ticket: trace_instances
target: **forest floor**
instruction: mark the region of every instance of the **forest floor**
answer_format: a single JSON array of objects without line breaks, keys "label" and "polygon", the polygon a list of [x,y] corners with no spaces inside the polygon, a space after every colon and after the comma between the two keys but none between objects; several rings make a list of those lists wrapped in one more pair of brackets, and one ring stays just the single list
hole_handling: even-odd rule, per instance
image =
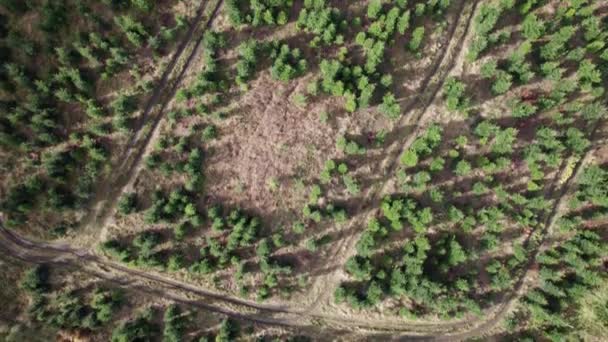
[{"label": "forest floor", "polygon": [[[533,274],[534,262],[532,257],[524,276],[500,303],[488,309],[478,318],[467,317],[450,321],[411,321],[396,317],[389,307],[371,313],[352,310],[333,304],[332,291],[346,276],[342,266],[354,252],[355,244],[368,220],[378,214],[375,207],[385,195],[395,191],[394,177],[400,156],[431,123],[446,120],[443,100],[438,96],[447,77],[467,75],[466,50],[472,39],[471,25],[480,1],[458,1],[449,15],[447,29],[426,47],[428,57],[408,66],[397,75],[397,84],[403,87],[400,98],[404,112],[402,119],[392,122],[359,113],[355,116],[329,116],[329,124],[320,123],[319,115],[324,112],[330,113],[341,104],[334,97],[311,103],[297,104],[293,96],[304,92],[311,75],[286,84],[277,84],[265,71],[252,83],[246,95],[235,98],[220,129],[220,138],[210,145],[205,204],[222,203],[237,206],[260,215],[265,224],[280,227],[292,223],[306,200],[302,185],[312,183],[328,158],[339,159],[334,147],[336,135],[346,132],[361,136],[381,130],[389,131],[389,145],[382,151],[371,151],[370,158],[358,168],[357,178],[368,180],[363,192],[351,206],[356,215],[342,225],[314,233],[331,235],[333,243],[315,260],[310,260],[297,272],[308,276],[310,282],[306,292],[298,292],[288,300],[273,298],[264,304],[237,297],[235,287],[227,286],[225,292],[212,287],[210,283],[182,275],[172,277],[153,271],[136,269],[110,261],[96,251],[97,244],[111,237],[142,231],[141,221],[115,218],[117,203],[122,194],[137,189],[146,189],[159,180],[146,173],[142,163],[167,126],[166,113],[171,110],[177,89],[203,68],[200,47],[203,32],[210,28],[221,29],[225,19],[220,17],[214,22],[223,1],[203,1],[192,26],[178,46],[140,117],[136,132],[128,143],[127,151],[117,162],[116,173],[98,194],[97,207],[83,221],[84,234],[54,243],[46,243],[30,240],[4,228],[0,228],[0,251],[26,262],[55,264],[79,270],[129,289],[195,307],[262,324],[310,329],[320,325],[337,335],[349,332],[354,339],[362,336],[393,337],[438,340],[459,340],[488,335],[501,329],[499,325],[520,297]],[[600,145],[589,151],[570,170],[565,167],[558,171],[554,188],[556,199],[544,225],[543,237],[550,236],[553,227],[562,212],[574,179],[592,159],[606,160],[607,150]],[[306,38],[293,36],[293,27],[288,27],[265,38],[286,37],[294,43]],[[237,46],[237,36],[231,44]]]}]

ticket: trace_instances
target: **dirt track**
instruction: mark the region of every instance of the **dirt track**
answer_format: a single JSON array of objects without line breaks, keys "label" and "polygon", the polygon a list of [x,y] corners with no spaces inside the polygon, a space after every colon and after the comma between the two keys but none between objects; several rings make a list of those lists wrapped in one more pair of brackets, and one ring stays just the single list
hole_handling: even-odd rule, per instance
[{"label": "dirt track", "polygon": [[[317,304],[325,297],[318,297],[312,306],[302,309],[295,309],[289,306],[261,304],[209,291],[153,273],[134,269],[108,261],[85,250],[75,249],[69,246],[30,241],[0,226],[0,252],[30,263],[58,264],[80,270],[102,279],[113,282],[121,286],[134,289],[185,304],[237,318],[265,324],[299,327],[312,327],[322,320],[340,332],[340,327],[361,329],[373,333],[389,334],[405,339],[444,340],[458,340],[484,335],[491,331],[503,320],[519,297],[528,276],[529,271],[521,278],[514,290],[502,303],[494,307],[478,321],[435,323],[395,323],[385,320],[372,321],[338,317],[317,312]],[[175,92],[191,60],[198,50],[199,40],[169,92],[169,96],[164,99],[159,113],[152,120],[152,129],[148,132],[141,130],[129,144],[130,151],[123,161],[124,171],[111,191],[106,197],[106,204],[89,219],[105,223],[112,213],[118,196],[136,174],[144,154],[162,118],[162,113]],[[424,85],[422,108],[414,113],[407,113],[409,120],[418,124],[436,98],[446,77],[457,63],[454,55],[437,63],[437,72],[443,64],[439,79],[429,78]],[[143,120],[147,119],[161,99],[161,95],[169,83],[169,76],[186,47],[193,37],[199,23],[193,25],[178,49],[144,110]],[[543,229],[544,235],[549,234],[558,217],[568,190],[586,162],[589,152],[578,161],[572,174],[558,191],[556,183],[554,189],[557,197]],[[468,32],[478,1],[475,1],[472,12],[466,21],[466,28],[462,37],[458,39],[460,47]],[[395,158],[382,165],[383,172],[392,172],[398,164]],[[209,2],[203,2],[195,20],[200,21]],[[219,9],[222,1],[218,1],[213,13]],[[211,20],[207,20],[206,27],[210,26]],[[357,240],[353,237],[347,245]],[[125,277],[116,277],[117,272]],[[408,112],[412,110],[413,105],[408,107]],[[200,299],[190,299],[191,295]],[[534,259],[533,253],[529,267]],[[407,143],[401,148],[406,149]]]},{"label": "dirt track", "polygon": [[[351,318],[343,318],[325,315],[309,310],[295,309],[285,306],[265,305],[211,292],[155,274],[137,270],[115,263],[106,261],[83,250],[77,250],[67,246],[30,241],[0,226],[0,251],[9,256],[31,263],[57,264],[74,268],[83,271],[101,279],[113,282],[123,287],[134,289],[188,305],[223,314],[236,318],[263,324],[306,328],[324,322],[329,324],[328,328],[339,332],[342,328],[359,329],[372,334],[389,334],[394,338],[446,341],[461,340],[484,335],[492,331],[505,317],[522,294],[521,290],[530,272],[526,272],[509,296],[477,321],[446,323],[393,324],[382,321],[362,321]],[[580,173],[591,154],[589,150],[577,163],[573,173],[561,187],[557,198],[542,232],[549,233],[556,222],[571,185]],[[184,295],[196,296],[199,300],[188,299]],[[156,287],[148,283],[139,284],[142,280],[154,283]],[[124,274],[124,278],[117,277],[115,273]],[[593,131],[598,131],[599,123]]]},{"label": "dirt track", "polygon": [[[382,332],[389,333],[399,336],[407,332],[407,336],[413,336],[430,338],[441,337],[461,327],[462,324],[443,324],[439,327],[434,324],[404,324],[396,325],[379,322],[368,322],[313,313],[305,313],[299,309],[254,303],[223,295],[210,292],[157,275],[141,271],[103,260],[85,251],[75,250],[65,246],[53,246],[48,244],[29,241],[4,228],[0,228],[0,250],[4,253],[23,261],[39,264],[54,264],[79,270],[101,279],[113,282],[122,287],[131,288],[185,304],[228,315],[235,318],[247,320],[263,324],[308,328],[316,322],[326,321],[332,329],[340,330],[340,327],[357,328],[372,332]],[[185,295],[198,297],[199,300],[188,299]],[[141,284],[142,279],[147,283]],[[116,276],[117,273],[125,276]],[[149,282],[155,283],[153,287]]]},{"label": "dirt track", "polygon": [[[86,251],[74,249],[69,246],[30,241],[0,226],[0,251],[6,255],[28,262],[39,264],[56,264],[86,272],[98,278],[115,283],[120,286],[133,289],[195,307],[262,324],[306,328],[322,323],[324,328],[336,332],[346,329],[358,329],[369,334],[380,334],[394,338],[446,341],[461,340],[485,335],[493,331],[507,315],[523,293],[522,290],[531,273],[527,271],[520,279],[512,292],[499,304],[494,307],[477,321],[415,324],[401,323],[394,324],[383,320],[360,320],[351,317],[345,318],[323,314],[309,309],[295,309],[287,306],[267,305],[243,300],[229,296],[215,293],[202,289],[152,273],[138,270],[105,260]],[[574,171],[559,188],[556,182],[552,192],[557,192],[557,197],[549,215],[546,219],[542,233],[549,234],[556,223],[573,182],[578,176],[591,155],[591,148],[575,165]],[[593,136],[599,130],[599,121],[593,131]],[[534,261],[535,252],[529,262],[529,270]],[[193,296],[201,299],[191,299]]]},{"label": "dirt track", "polygon": [[[394,175],[399,165],[399,159],[403,152],[409,148],[424,129],[424,120],[428,121],[429,113],[429,107],[435,102],[446,79],[458,63],[462,62],[459,58],[466,45],[467,39],[471,32],[470,28],[480,0],[470,2],[466,1],[461,2],[456,22],[449,32],[448,46],[440,59],[432,68],[427,77],[423,80],[419,96],[404,108],[404,114],[395,124],[396,128],[405,132],[400,134],[407,137],[403,143],[394,145],[386,154],[386,158],[381,162],[377,164],[378,169],[372,174]],[[322,278],[318,279],[315,284],[318,294],[308,310],[314,310],[318,305],[327,300],[334,293],[322,290],[328,288],[336,288],[339,280],[335,271]],[[360,235],[352,234],[340,242],[336,247],[330,260],[341,267],[352,254]],[[387,177],[379,186],[370,188],[368,192],[364,197],[368,198],[354,211],[359,212],[368,204],[376,205],[387,192],[391,177]],[[356,218],[349,227],[364,227],[370,219],[376,215],[376,209],[366,215]]]},{"label": "dirt track", "polygon": [[[168,106],[178,89],[184,76],[193,60],[199,52],[199,48],[202,42],[204,32],[210,28],[224,0],[203,0],[189,29],[177,48],[154,90],[144,107],[142,114],[135,124],[135,132],[127,143],[125,153],[114,169],[119,171],[108,181],[109,185],[100,190],[95,201],[100,206],[90,211],[80,224],[84,227],[92,227],[102,232],[98,234],[103,236],[108,221],[112,216],[121,194],[135,179],[141,167],[142,162],[145,155],[158,132],[159,127]],[[192,44],[192,49],[183,62],[180,69],[175,77],[171,78],[178,63],[182,60],[182,56],[187,49]],[[209,4],[214,6],[208,14]],[[204,20],[207,13],[208,18]],[[158,106],[158,110],[154,113]]]},{"label": "dirt track", "polygon": [[[292,309],[282,306],[260,304],[200,289],[159,275],[133,269],[103,259],[86,250],[78,250],[66,245],[56,245],[29,241],[1,227],[0,232],[0,247],[4,252],[22,260],[34,263],[57,263],[70,266],[90,273],[97,277],[132,287],[129,282],[114,278],[112,274],[98,271],[108,269],[134,277],[157,283],[161,287],[188,293],[214,301],[218,301],[239,307],[245,310],[257,310],[265,313],[252,316],[244,315],[234,310],[228,310],[218,306],[204,305],[203,308],[235,317],[268,324],[296,326],[306,326],[312,324],[311,319],[328,321],[340,326],[355,327],[371,330],[398,332],[409,331],[420,337],[417,333],[438,330],[436,324],[387,324],[383,322],[372,322],[320,314],[315,313],[314,307],[303,309]],[[180,84],[181,79],[198,50],[204,30],[212,25],[213,14],[206,22],[199,38],[169,91],[169,96],[161,96],[170,85],[170,76],[185,50],[191,42],[205,14],[209,1],[203,1],[189,30],[177,49],[145,107],[141,118],[137,124],[137,133],[128,141],[127,152],[120,163],[120,170],[124,170],[115,177],[110,188],[98,196],[101,207],[93,212],[83,221],[85,226],[104,227],[113,213],[117,198],[137,174],[142,160],[163,117],[163,112]],[[424,110],[404,116],[408,122],[418,122],[435,98],[447,73],[442,72],[438,83],[434,72],[423,82]],[[200,307],[196,301],[190,301],[163,291],[163,297],[181,302],[185,302]],[[441,324],[443,334],[463,326],[463,322]],[[434,68],[436,72],[446,61],[452,65],[454,61],[444,56]],[[290,319],[281,319],[269,318],[270,313],[294,316]],[[139,286],[138,289],[148,292],[158,292],[150,286]],[[466,21],[467,28],[459,40],[461,46],[473,14]],[[151,120],[151,130],[142,129],[147,120]],[[216,13],[223,1],[218,1],[212,13]],[[160,103],[161,107],[156,115],[152,114]],[[406,108],[409,113],[417,101]],[[449,35],[454,36],[457,24]],[[397,165],[394,159],[390,165]],[[441,335],[428,335],[432,337]]]}]

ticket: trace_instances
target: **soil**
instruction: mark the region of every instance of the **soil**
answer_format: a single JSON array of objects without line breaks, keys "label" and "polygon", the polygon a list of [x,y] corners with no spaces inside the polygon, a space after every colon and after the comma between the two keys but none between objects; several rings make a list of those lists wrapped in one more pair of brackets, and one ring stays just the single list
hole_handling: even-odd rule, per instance
[{"label": "soil", "polygon": [[206,161],[207,192],[213,202],[239,207],[262,216],[267,224],[279,225],[288,223],[292,214],[304,205],[302,196],[296,188],[296,182],[301,181],[307,184],[319,173],[326,158],[334,153],[335,134],[331,127],[320,122],[317,115],[330,105],[331,99],[300,107],[293,103],[292,96],[305,91],[307,77],[288,84],[272,80],[269,74],[265,72],[251,84],[251,89],[238,101],[239,105],[234,108],[230,117],[221,126],[219,139],[210,145],[209,157]]},{"label": "soil", "polygon": [[[482,318],[468,317],[446,321],[430,318],[424,321],[404,320],[396,314],[401,303],[396,300],[387,300],[379,310],[358,311],[334,304],[332,296],[337,284],[349,278],[343,270],[344,262],[355,253],[354,246],[369,219],[377,215],[377,205],[382,196],[399,191],[395,178],[399,157],[431,123],[451,124],[447,135],[451,137],[469,133],[464,118],[454,119],[440,96],[443,83],[448,76],[466,77],[478,73],[480,62],[471,65],[465,62],[466,49],[472,38],[471,22],[478,2],[463,1],[461,11],[451,11],[446,29],[449,35],[436,34],[425,50],[426,58],[410,63],[401,51],[391,50],[391,65],[397,66],[395,86],[405,112],[402,118],[393,122],[382,117],[375,107],[352,114],[343,113],[339,99],[327,97],[302,104],[294,100],[296,95],[305,93],[308,83],[316,76],[315,71],[288,83],[273,80],[267,70],[260,71],[245,94],[232,90],[234,97],[227,106],[227,118],[217,123],[220,137],[206,146],[205,167],[205,193],[201,205],[219,204],[241,208],[262,218],[266,231],[280,231],[301,217],[301,209],[307,201],[308,186],[315,183],[325,161],[329,159],[342,160],[346,156],[336,151],[335,142],[338,136],[346,133],[358,141],[368,142],[369,151],[365,160],[355,160],[353,174],[364,181],[362,195],[353,199],[342,189],[329,189],[321,201],[352,201],[344,205],[354,214],[345,225],[313,226],[306,236],[332,236],[332,243],[316,254],[303,252],[302,245],[280,249],[276,254],[297,260],[297,274],[308,275],[309,286],[287,299],[275,297],[264,305],[236,297],[236,285],[228,281],[217,286],[183,273],[168,275],[149,269],[134,269],[114,263],[89,251],[100,241],[115,237],[124,237],[140,231],[167,227],[145,225],[139,215],[126,218],[114,216],[117,196],[127,191],[149,192],[156,186],[169,188],[184,181],[180,178],[165,179],[143,169],[142,162],[162,133],[184,135],[190,127],[207,119],[195,118],[168,126],[162,109],[153,117],[151,126],[142,126],[129,145],[129,153],[122,161],[126,168],[111,185],[119,187],[102,199],[100,208],[88,222],[93,227],[102,227],[101,233],[90,240],[89,250],[29,241],[1,229],[0,248],[6,253],[31,262],[65,263],[104,279],[166,299],[262,324],[307,328],[320,324],[337,334],[345,328],[367,333],[402,335],[403,338],[427,338],[439,340],[459,340],[483,335],[498,329],[498,325],[513,309],[519,298],[537,275],[532,256],[525,273],[501,302],[485,311]],[[608,149],[601,147],[547,176],[555,181],[545,190],[557,198],[543,228],[542,236],[550,235],[558,217],[563,212],[569,189],[582,167],[595,158],[605,160]],[[197,45],[179,73],[169,96],[159,102],[160,95],[152,96],[142,116],[142,123],[160,102],[164,110],[177,106],[171,99],[179,84],[187,85],[202,67]],[[518,92],[531,99],[525,89],[516,89],[504,96],[481,102],[481,116],[499,119],[508,111],[505,100]],[[522,163],[515,162],[509,178],[519,179],[508,184],[514,187],[525,186],[527,180],[522,172]],[[382,129],[390,133],[384,150],[370,146],[369,138]],[[525,143],[533,138],[533,129],[543,122],[538,121],[522,127],[519,138]],[[487,83],[477,80],[473,92],[483,99],[490,98]],[[288,40],[293,33],[293,25],[289,25],[277,35]],[[480,286],[487,290],[490,280],[486,272],[480,274]],[[213,27],[224,28],[227,19],[219,15]],[[532,231],[525,231],[516,241],[533,239]],[[330,112],[329,123],[319,121],[320,112]],[[499,253],[509,254],[512,245],[505,244]],[[234,58],[234,50],[229,49],[223,58]],[[167,85],[161,82],[155,93],[160,94]],[[544,83],[530,84],[536,89],[546,89]],[[265,38],[272,39],[268,32],[261,32]]]}]

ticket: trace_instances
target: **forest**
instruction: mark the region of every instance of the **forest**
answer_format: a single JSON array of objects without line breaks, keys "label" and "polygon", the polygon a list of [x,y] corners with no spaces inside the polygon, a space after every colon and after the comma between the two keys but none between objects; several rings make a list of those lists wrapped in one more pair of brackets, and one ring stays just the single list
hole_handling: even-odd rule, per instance
[{"label": "forest", "polygon": [[0,254],[0,281],[7,284],[0,298],[16,298],[14,315],[0,316],[0,339],[27,339],[33,331],[97,340],[134,341],[333,340],[349,329],[348,340],[426,337],[433,339],[528,341],[601,340],[608,332],[607,226],[608,202],[607,96],[608,66],[608,4],[599,0],[354,0],[166,0],[0,0]]}]

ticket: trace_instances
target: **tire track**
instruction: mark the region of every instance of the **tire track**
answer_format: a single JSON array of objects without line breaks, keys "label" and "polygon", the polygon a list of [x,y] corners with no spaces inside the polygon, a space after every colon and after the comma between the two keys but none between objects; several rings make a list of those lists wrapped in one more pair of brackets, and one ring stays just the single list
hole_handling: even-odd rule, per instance
[{"label": "tire track", "polygon": [[[68,247],[58,247],[46,244],[36,244],[20,238],[5,230],[1,230],[2,235],[6,238],[8,233],[12,241],[24,248],[35,249],[41,249],[46,252],[73,255],[73,258],[95,263],[135,277],[141,278],[204,297],[222,301],[252,309],[296,315],[298,322],[307,317],[343,325],[376,331],[406,332],[417,331],[432,332],[437,330],[437,325],[432,323],[383,323],[367,320],[347,319],[330,315],[316,314],[313,309],[295,310],[283,306],[263,305],[242,300],[210,292],[169,279],[102,260],[98,257],[86,252],[74,250]],[[438,94],[445,79],[456,63],[454,56],[450,56],[446,59],[444,54],[439,63],[435,64],[433,71],[422,84],[425,89],[425,93],[430,95],[424,105],[418,112],[402,117],[396,126],[402,126],[407,121],[415,121],[413,125],[417,126]],[[456,46],[460,46],[467,34],[477,1],[476,1],[466,23],[464,31]],[[436,73],[446,60],[450,60],[446,69],[441,75],[438,82],[431,88],[431,82],[437,77]],[[441,324],[443,331],[453,330],[462,326],[461,322]],[[424,97],[419,97],[406,108],[407,113],[412,111],[419,102],[424,101]],[[397,160],[393,159],[387,169],[395,169],[398,165]],[[460,25],[455,23],[449,37],[454,35]],[[458,20],[462,14],[466,4],[463,0],[459,13]],[[48,259],[40,258],[31,261],[38,262]],[[382,191],[375,193],[374,198],[378,197]],[[160,115],[156,121],[156,126],[160,120]],[[177,83],[172,89],[176,90]],[[431,93],[427,92],[430,87]],[[447,41],[451,42],[452,38]]]},{"label": "tire track", "polygon": [[[407,324],[399,323],[387,323],[308,313],[288,308],[252,303],[228,296],[211,293],[194,287],[126,267],[107,262],[85,252],[26,240],[4,228],[0,226],[0,252],[8,256],[28,263],[56,265],[63,268],[67,267],[84,272],[102,280],[109,281],[121,287],[132,289],[152,295],[159,298],[163,298],[187,305],[222,314],[235,318],[267,325],[275,325],[292,327],[305,328],[321,325],[328,331],[345,328],[362,330],[368,333],[388,333],[417,338],[434,339],[460,327],[460,324],[441,325],[439,333],[436,324],[430,323]],[[109,269],[123,273],[125,277],[119,277],[108,271],[99,271]],[[156,283],[158,286],[138,284],[138,280]],[[178,293],[199,297],[193,300]],[[226,302],[233,307],[225,307]],[[90,267],[95,263],[97,267]]]},{"label": "tire track", "polygon": [[[39,244],[25,239],[0,226],[0,252],[9,257],[28,263],[53,265],[64,268],[71,268],[88,274],[99,279],[111,282],[121,287],[131,289],[184,304],[236,318],[262,324],[302,328],[313,327],[315,321],[326,319],[341,326],[354,327],[371,331],[410,331],[402,326],[395,326],[379,327],[366,321],[354,321],[350,319],[328,318],[321,315],[307,315],[293,310],[248,302],[226,296],[214,294],[188,285],[154,276],[144,272],[100,260],[96,256],[64,247],[56,247],[41,243]],[[124,273],[127,277],[121,278],[109,273],[90,268],[91,263],[98,263],[97,268],[102,269],[107,268]],[[161,289],[139,284],[129,278],[140,278],[140,280],[152,281],[161,284]],[[244,313],[218,305],[209,303],[229,303],[248,311],[255,311],[252,313]],[[186,298],[175,293],[175,291],[189,294],[193,294],[202,299],[198,300]],[[423,329],[425,325],[418,325],[417,328]],[[282,315],[285,317],[273,317],[273,315]],[[330,331],[336,328],[327,327]],[[416,328],[409,325],[410,330]]]},{"label": "tire track", "polygon": [[[137,131],[128,141],[125,154],[114,169],[123,170],[110,181],[110,185],[106,187],[102,194],[98,194],[95,202],[100,204],[100,208],[91,210],[80,223],[81,227],[88,227],[101,228],[102,235],[115,209],[121,194],[126,187],[133,182],[141,166],[143,158],[159,130],[161,121],[164,117],[165,111],[175,94],[186,72],[197,55],[205,32],[212,24],[224,0],[217,0],[211,12],[207,13],[211,0],[202,0],[196,16],[185,37],[172,57],[151,97],[147,101],[141,116],[136,123]],[[185,51],[191,43],[196,33],[200,35],[195,42],[191,52],[187,57],[177,76],[173,80],[169,79]],[[153,113],[158,105],[161,105],[155,117]],[[203,25],[203,18],[208,14],[208,18]]]},{"label": "tire track", "polygon": [[152,288],[148,286],[133,284],[135,282],[114,277],[108,274],[101,272],[80,267],[71,261],[59,260],[50,260],[46,257],[26,255],[13,248],[9,247],[4,243],[0,243],[0,253],[7,255],[11,258],[27,263],[42,264],[47,264],[82,272],[99,279],[105,281],[112,283],[119,287],[145,293],[160,298],[168,299],[172,301],[186,305],[196,307],[208,311],[228,316],[233,318],[267,325],[293,327],[300,327],[303,325],[296,325],[287,320],[276,318],[271,318],[266,315],[252,314],[245,314],[216,305],[210,304],[208,300],[191,300],[178,295],[173,294],[167,291]]},{"label": "tire track", "polygon": [[[574,166],[572,173],[562,185],[558,192],[558,186],[560,179],[567,167],[567,164],[559,171],[553,181],[552,188],[549,192],[549,196],[553,196],[557,191],[558,193],[550,212],[546,217],[541,232],[542,239],[531,255],[525,268],[524,274],[518,279],[512,292],[508,295],[506,299],[496,307],[497,313],[490,319],[477,328],[468,332],[459,335],[461,339],[466,339],[478,336],[482,336],[489,332],[508,315],[522,296],[525,295],[524,287],[530,280],[532,273],[532,268],[536,261],[537,257],[548,237],[552,235],[554,228],[565,209],[566,200],[574,182],[579,177],[584,165],[588,164],[595,146],[592,146],[587,149]],[[597,120],[592,129],[590,135],[590,142],[594,140],[603,123]],[[530,237],[526,240],[526,244],[531,242]]]},{"label": "tire track", "polygon": [[[100,257],[83,250],[79,250],[66,246],[59,246],[35,242],[25,239],[0,225],[0,243],[5,249],[9,248],[6,241],[19,247],[26,251],[38,251],[40,255],[28,255],[34,259],[30,261],[39,263],[46,262],[62,258],[66,260],[71,260],[75,263],[80,262],[84,262],[96,264],[101,269],[106,268],[162,284],[169,287],[186,291],[204,297],[223,301],[252,309],[265,310],[286,313],[291,312],[281,306],[260,304],[232,297],[201,289],[191,285],[184,283],[152,273],[131,268],[118,263],[107,261]],[[20,254],[28,254],[20,250]],[[16,251],[13,247],[12,251]]]},{"label": "tire track", "polygon": [[[398,160],[403,153],[415,140],[421,128],[420,124],[425,117],[429,107],[434,103],[446,79],[457,63],[456,55],[462,50],[478,5],[481,0],[476,0],[472,2],[462,1],[457,22],[451,31],[449,41],[452,45],[454,35],[462,23],[460,22],[467,5],[471,5],[471,10],[464,23],[464,28],[461,35],[452,47],[456,48],[455,52],[448,56],[451,47],[447,48],[448,52],[443,57],[423,83],[423,95],[416,98],[404,111],[405,115],[397,122],[396,127],[404,127],[407,122],[412,122],[412,133],[396,152],[387,152],[388,159],[379,164],[381,169],[371,173],[382,174],[387,175],[394,174],[399,165]],[[341,241],[335,249],[335,253],[330,257],[338,263],[341,267],[347,259],[348,253],[340,259],[341,250],[346,249],[346,253],[352,252],[360,234],[353,234]],[[369,203],[378,203],[390,182],[389,177],[375,190],[363,197],[370,198]],[[306,311],[313,312],[318,305],[334,293],[323,290]],[[349,225],[349,228],[365,225],[371,217],[376,214],[374,209],[371,213]],[[329,283],[318,278],[315,285],[321,283],[322,288],[336,288],[336,279],[330,279]],[[362,203],[355,211],[361,213],[366,203]],[[410,114],[419,103],[424,105],[417,111]],[[329,275],[336,278],[335,271]],[[448,65],[441,70],[446,60]],[[436,84],[432,84],[437,77]],[[438,77],[437,73],[443,70]]]},{"label": "tire track", "polygon": [[[269,314],[258,314],[248,315],[196,301],[189,300],[172,294],[142,286],[135,289],[157,296],[161,296],[184,304],[227,315],[239,319],[253,321],[264,324],[298,327],[306,327],[311,325],[301,321],[303,317],[321,319],[341,325],[385,332],[408,332],[430,328],[436,329],[437,325],[433,323],[409,324],[405,323],[398,326],[390,324],[384,325],[376,324],[370,325],[369,321],[361,321],[354,319],[343,319],[327,315],[319,315],[307,312],[309,310],[297,311],[284,307],[268,305],[252,305],[246,301],[205,291],[189,285],[157,277],[146,272],[134,270],[127,267],[104,261],[97,257],[82,251],[71,249],[66,246],[60,246],[43,243],[36,243],[23,239],[4,228],[0,228],[0,249],[6,254],[24,261],[38,263],[50,263],[67,265],[78,268],[78,264],[65,261],[57,261],[67,254],[71,254],[74,258],[101,264],[129,275],[164,284],[203,297],[264,311],[270,311],[298,315],[298,320],[266,318]],[[495,327],[509,312],[514,303],[522,296],[521,290],[531,272],[528,266],[526,272],[516,286],[509,299],[495,307],[497,311],[491,318],[472,330],[462,333],[443,335],[439,334],[419,335],[401,335],[402,338],[415,338],[435,340],[458,340],[483,335]],[[551,211],[546,220],[542,234],[545,240],[550,233],[556,222],[573,181],[577,178],[590,155],[591,150],[587,150],[576,164],[572,174],[559,190],[559,194]],[[418,124],[429,108],[434,102],[447,76],[456,64],[456,59],[449,62],[450,67],[434,88],[430,97],[417,116]],[[50,255],[32,255],[14,248],[10,248],[5,240],[9,240],[23,249],[29,251],[37,249]],[[115,282],[124,287],[126,282],[113,279],[107,279],[104,275],[88,270],[84,270],[100,278]],[[397,159],[393,159],[386,168],[390,171],[398,166]],[[456,328],[462,327],[463,323],[449,323],[441,327]],[[529,260],[530,267],[540,249],[540,245]],[[601,124],[597,123],[590,137],[594,137]],[[162,119],[161,114],[155,121],[155,128]],[[468,31],[471,23],[469,19],[464,37]],[[409,105],[408,111],[413,109],[416,103]],[[178,81],[173,88],[172,95],[177,89]],[[187,68],[186,66],[179,75],[182,76]],[[403,152],[408,144],[404,144],[401,150]],[[430,78],[426,85],[427,88],[432,81]],[[551,193],[557,190],[555,183]],[[163,107],[167,106],[168,100]],[[441,66],[439,62],[437,69]],[[146,141],[147,146],[150,140]]]}]

